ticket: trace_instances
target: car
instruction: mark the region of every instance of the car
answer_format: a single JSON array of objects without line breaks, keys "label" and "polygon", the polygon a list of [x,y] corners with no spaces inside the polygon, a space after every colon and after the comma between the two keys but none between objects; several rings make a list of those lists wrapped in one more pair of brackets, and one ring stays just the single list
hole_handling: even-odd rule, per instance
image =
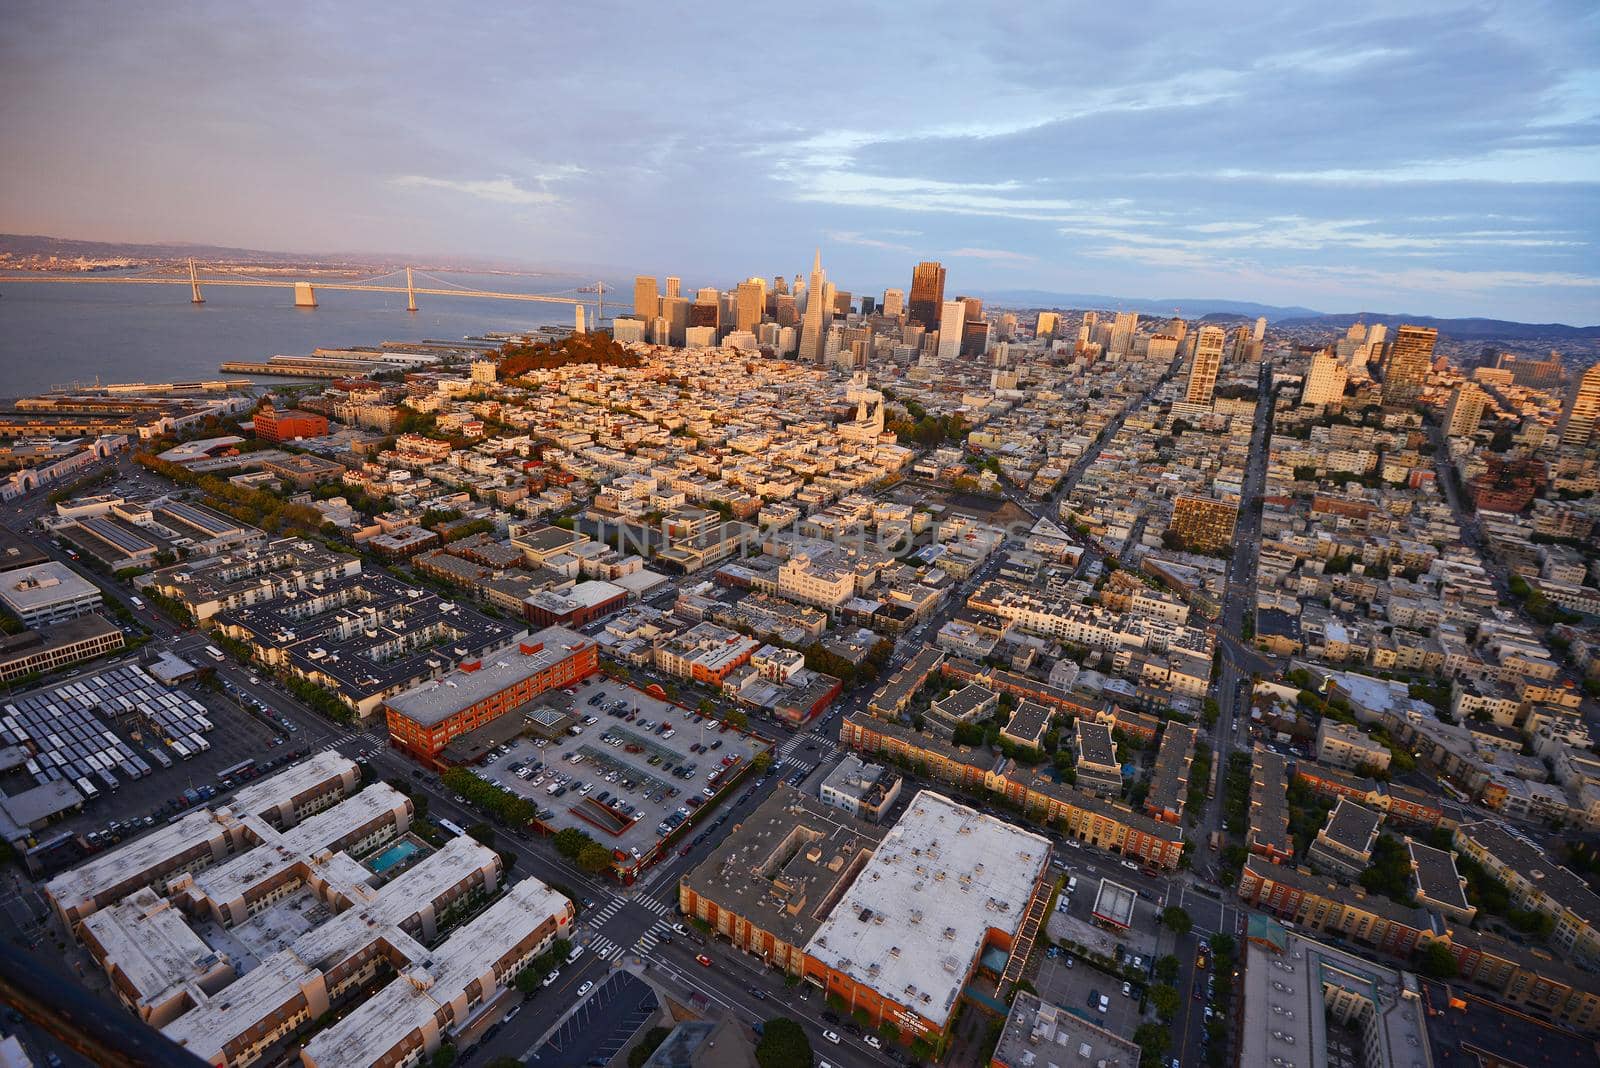
[{"label": "car", "polygon": [[671,928],[673,932],[682,936],[687,936],[689,933],[685,925],[680,922],[678,923],[674,923]]},{"label": "car", "polygon": [[590,898],[586,897],[582,899],[581,905],[585,909],[589,909],[593,907],[595,902]]},{"label": "car", "polygon": [[876,1035],[870,1034],[865,1034],[862,1039],[865,1044],[874,1049],[881,1049],[882,1045],[881,1040]]},{"label": "car", "polygon": [[1207,1004],[1204,1011],[1204,1017],[1208,1022],[1212,1020],[1215,1014],[1213,1008]]},{"label": "car", "polygon": [[549,973],[544,979],[541,984],[542,987],[547,988],[551,986],[559,980],[560,974],[559,968]]},{"label": "car", "polygon": [[1132,988],[1130,982],[1124,982],[1122,985],[1122,993],[1124,997],[1132,997]]},{"label": "car", "polygon": [[698,954],[695,958],[696,962],[702,966],[708,968],[712,966],[712,960],[706,954]]},{"label": "car", "polygon": [[505,1013],[501,1019],[502,1023],[508,1022],[515,1018],[517,1014],[521,1011],[522,1005],[519,1003],[514,1005]]},{"label": "car", "polygon": [[593,981],[585,981],[579,988],[576,995],[579,999],[585,996],[592,990],[595,985]]},{"label": "car", "polygon": [[822,1031],[822,1037],[826,1040],[837,1045],[841,1042],[841,1038],[837,1032],[830,1029]]}]

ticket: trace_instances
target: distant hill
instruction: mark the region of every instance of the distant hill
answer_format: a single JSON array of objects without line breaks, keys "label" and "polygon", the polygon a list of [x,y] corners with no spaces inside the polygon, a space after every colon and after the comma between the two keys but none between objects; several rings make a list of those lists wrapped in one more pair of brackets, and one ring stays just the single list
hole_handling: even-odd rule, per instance
[{"label": "distant hill", "polygon": [[1546,339],[1555,340],[1600,339],[1600,325],[1578,326],[1557,323],[1533,324],[1482,318],[1447,319],[1424,316],[1364,312],[1350,314],[1318,315],[1274,321],[1275,326],[1344,330],[1357,321],[1369,324],[1382,323],[1394,327],[1403,323],[1437,328],[1441,334],[1459,340],[1487,340],[1508,341]]},{"label": "distant hill", "polygon": [[1295,306],[1273,306],[1249,302],[1190,298],[1153,300],[1124,298],[1100,294],[1077,294],[1030,290],[1012,290],[983,293],[984,300],[1009,307],[1118,310],[1160,317],[1176,316],[1218,323],[1249,322],[1264,314],[1275,327],[1336,330],[1342,331],[1355,322],[1388,324],[1391,328],[1402,323],[1436,327],[1441,334],[1459,340],[1509,341],[1552,340],[1600,340],[1600,325],[1534,324],[1483,318],[1439,318],[1419,315],[1369,312],[1345,313],[1326,313]]},{"label": "distant hill", "polygon": [[1227,313],[1250,319],[1265,315],[1271,320],[1316,317],[1325,313],[1298,306],[1274,306],[1245,301],[1191,298],[1158,300],[1120,297],[1098,294],[1073,294],[1034,290],[1005,290],[978,293],[985,301],[1001,305],[1029,308],[1101,309],[1136,312],[1142,315],[1170,317],[1176,315],[1186,318],[1199,318],[1214,313]]}]

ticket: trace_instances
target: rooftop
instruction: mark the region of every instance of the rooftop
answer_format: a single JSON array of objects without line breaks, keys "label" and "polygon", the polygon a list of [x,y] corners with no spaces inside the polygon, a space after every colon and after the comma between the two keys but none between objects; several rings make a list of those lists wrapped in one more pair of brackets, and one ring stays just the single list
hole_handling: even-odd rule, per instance
[{"label": "rooftop", "polygon": [[1455,865],[1453,853],[1435,848],[1407,838],[1407,844],[1416,880],[1422,896],[1429,902],[1464,911],[1470,909],[1461,877]]},{"label": "rooftop", "polygon": [[423,725],[433,725],[558,663],[594,644],[590,638],[565,627],[553,626],[537,631],[516,643],[485,654],[479,668],[469,671],[459,669],[388,698],[387,705],[406,718]]},{"label": "rooftop", "polygon": [[98,594],[98,588],[64,564],[54,561],[14,569],[5,573],[0,582],[0,597],[19,615],[26,615],[59,603]]},{"label": "rooftop", "polygon": [[807,954],[943,1028],[947,1025],[960,990],[994,930],[1011,936],[1018,930],[1050,854],[1047,839],[979,812],[932,791],[921,791],[806,946]]},{"label": "rooftop", "polygon": [[1132,1042],[1087,1020],[1075,1010],[1043,1002],[1037,996],[1023,989],[1014,999],[1002,1033],[993,1055],[993,1062],[1012,1068],[1133,1068],[1140,1063],[1140,1049]]}]

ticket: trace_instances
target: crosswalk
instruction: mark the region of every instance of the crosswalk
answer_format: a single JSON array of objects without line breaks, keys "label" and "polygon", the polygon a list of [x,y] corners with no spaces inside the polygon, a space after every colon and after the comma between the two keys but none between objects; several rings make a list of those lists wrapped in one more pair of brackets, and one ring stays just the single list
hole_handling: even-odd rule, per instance
[{"label": "crosswalk", "polygon": [[648,953],[656,947],[664,937],[671,937],[671,926],[664,920],[660,920],[640,936],[632,948],[632,952],[638,955],[642,955]]},{"label": "crosswalk", "polygon": [[[776,770],[781,771],[787,768],[801,769],[808,773],[829,760],[838,752],[838,745],[836,741],[817,740],[817,750],[800,755],[793,752],[784,753],[780,750],[781,756],[774,766]],[[803,743],[801,735],[786,744],[785,749],[793,746],[795,742]]]},{"label": "crosswalk", "polygon": [[620,898],[613,896],[604,905],[599,907],[598,911],[587,917],[588,922],[595,927],[601,926],[620,910],[625,902]]},{"label": "crosswalk", "polygon": [[666,902],[654,898],[642,896],[634,899],[634,904],[658,916],[667,916],[673,913],[673,906]]},{"label": "crosswalk", "polygon": [[373,738],[364,730],[350,730],[331,739],[322,746],[323,751],[330,751],[358,739],[364,739],[370,742]]},{"label": "crosswalk", "polygon": [[612,940],[602,935],[597,934],[591,938],[589,945],[590,950],[603,960],[611,961],[616,959],[624,953],[624,947]]}]

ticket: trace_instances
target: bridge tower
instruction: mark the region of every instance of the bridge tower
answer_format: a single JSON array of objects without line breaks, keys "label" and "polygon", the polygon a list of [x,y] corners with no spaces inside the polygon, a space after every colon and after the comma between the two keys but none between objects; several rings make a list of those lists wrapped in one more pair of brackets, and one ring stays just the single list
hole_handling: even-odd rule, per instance
[{"label": "bridge tower", "polygon": [[318,306],[313,286],[308,282],[296,282],[294,290],[295,296],[294,306],[298,308],[314,308]]},{"label": "bridge tower", "polygon": [[407,311],[414,313],[418,311],[413,282],[412,271],[412,267],[408,266],[405,268],[406,275],[408,302]]},{"label": "bridge tower", "polygon": [[188,261],[192,294],[191,302],[195,304],[200,304],[205,302],[201,290],[197,275],[195,260],[191,257]]},{"label": "bridge tower", "polygon": [[602,279],[596,283],[596,287],[598,296],[597,307],[595,318],[595,324],[598,329],[604,317],[604,283]]}]

